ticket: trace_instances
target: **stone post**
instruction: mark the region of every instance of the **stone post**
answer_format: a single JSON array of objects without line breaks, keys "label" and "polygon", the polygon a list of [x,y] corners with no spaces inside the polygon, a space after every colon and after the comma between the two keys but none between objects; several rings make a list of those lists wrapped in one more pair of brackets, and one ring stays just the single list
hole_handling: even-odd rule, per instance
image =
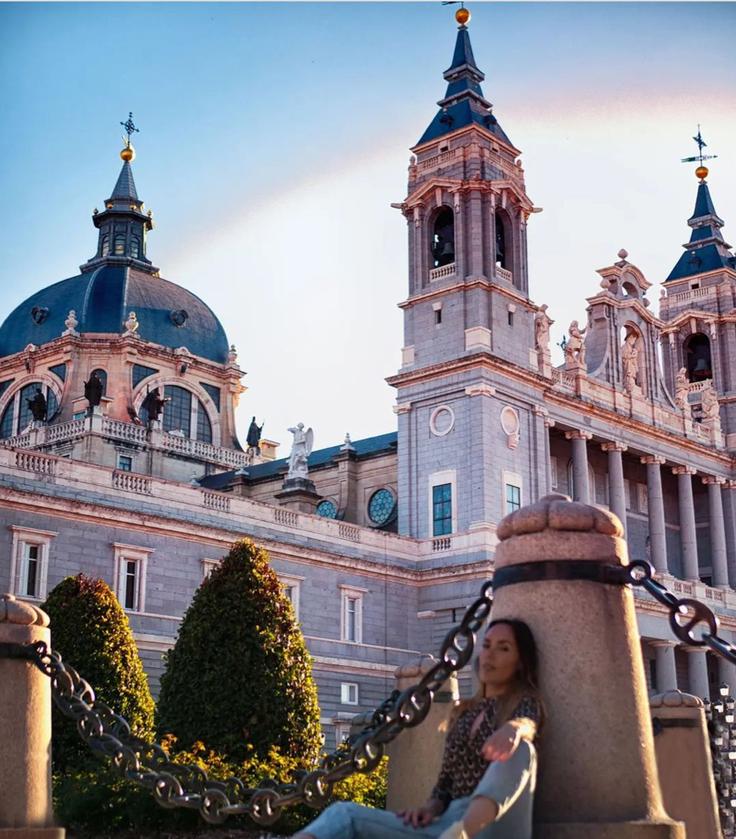
[{"label": "stone post", "polygon": [[677,690],[677,675],[675,653],[676,643],[670,641],[657,640],[649,642],[655,648],[656,660],[656,689],[658,693],[664,693],[670,691]]},{"label": "stone post", "polygon": [[566,439],[572,440],[573,467],[573,500],[588,504],[591,499],[591,489],[589,485],[589,473],[587,451],[587,442],[593,435],[589,432],[577,430],[565,432]]},{"label": "stone post", "polygon": [[626,535],[626,505],[622,454],[628,448],[625,444],[615,441],[603,443],[602,448],[608,455],[608,469],[609,503],[610,509],[618,518],[624,528],[624,539]]},{"label": "stone post", "polygon": [[641,462],[646,465],[648,505],[648,516],[650,541],[651,561],[658,573],[668,573],[665,518],[660,466],[665,462],[661,456],[650,455],[641,458]]},{"label": "stone post", "polygon": [[728,559],[729,579],[732,587],[736,587],[736,481],[729,479],[726,483],[722,493],[722,500],[724,508],[724,515],[726,530],[726,539],[728,555]]},{"label": "stone post", "polygon": [[[0,839],[64,839],[65,830],[52,826],[53,818],[51,804],[51,680],[29,661],[0,657],[0,743],[3,749],[0,764]],[[0,643],[27,644],[40,641],[50,644],[49,620],[46,614],[31,604],[16,600],[12,594],[0,596]]]},{"label": "stone post", "polygon": [[[387,800],[386,805],[389,810],[396,811],[420,806],[426,802],[439,774],[450,712],[459,695],[457,678],[454,674],[436,694],[428,715],[420,725],[406,730],[386,747],[389,760]],[[425,655],[417,661],[400,666],[395,671],[396,689],[403,690],[418,683],[426,672],[438,662],[433,656]]]},{"label": "stone post", "polygon": [[623,585],[572,579],[521,581],[500,586],[504,569],[533,572],[538,563],[551,561],[580,563],[592,570],[595,565],[623,566],[629,562],[621,525],[612,514],[592,506],[571,502],[563,496],[551,495],[506,517],[498,526],[499,543],[495,556],[493,619],[518,617],[530,626],[539,647],[540,687],[547,712],[540,758],[539,782],[535,803],[535,839],[632,839],[662,837],[685,839],[684,827],[668,818],[663,807],[656,764],[640,640],[632,591]]},{"label": "stone post", "polygon": [[702,699],[709,699],[710,695],[710,691],[707,662],[707,652],[705,647],[686,647],[688,655],[689,689],[689,693]]},{"label": "stone post", "polygon": [[692,476],[696,471],[690,466],[677,466],[672,469],[678,480],[678,500],[680,523],[680,532],[683,562],[683,577],[688,580],[699,581],[699,569],[696,534],[696,529],[692,483]]},{"label": "stone post", "polygon": [[725,478],[708,476],[701,479],[708,488],[711,555],[711,564],[714,586],[725,589],[729,589],[726,535],[723,505],[721,491],[721,487],[725,482]]},{"label": "stone post", "polygon": [[702,700],[675,689],[652,697],[650,702],[653,721],[659,732],[654,739],[658,766],[665,808],[672,817],[685,823],[688,837],[721,839],[717,797],[712,768],[708,732]]}]

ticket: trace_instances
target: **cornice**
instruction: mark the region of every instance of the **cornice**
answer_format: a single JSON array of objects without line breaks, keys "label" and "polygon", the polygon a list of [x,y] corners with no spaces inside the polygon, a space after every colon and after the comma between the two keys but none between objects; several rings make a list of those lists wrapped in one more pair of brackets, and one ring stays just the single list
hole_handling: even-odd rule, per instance
[{"label": "cornice", "polygon": [[486,278],[474,277],[466,281],[460,280],[451,284],[429,289],[418,293],[398,303],[398,308],[405,309],[417,303],[427,302],[451,292],[480,288],[496,292],[533,312],[539,308],[520,292],[500,285]]}]

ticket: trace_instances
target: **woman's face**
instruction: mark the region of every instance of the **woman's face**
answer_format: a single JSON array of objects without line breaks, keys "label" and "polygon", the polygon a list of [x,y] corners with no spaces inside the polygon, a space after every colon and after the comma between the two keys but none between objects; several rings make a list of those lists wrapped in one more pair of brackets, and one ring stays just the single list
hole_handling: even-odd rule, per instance
[{"label": "woman's face", "polygon": [[507,624],[500,623],[491,627],[485,635],[479,655],[479,679],[485,685],[492,688],[496,691],[510,686],[516,679],[520,666],[520,656],[512,628]]}]

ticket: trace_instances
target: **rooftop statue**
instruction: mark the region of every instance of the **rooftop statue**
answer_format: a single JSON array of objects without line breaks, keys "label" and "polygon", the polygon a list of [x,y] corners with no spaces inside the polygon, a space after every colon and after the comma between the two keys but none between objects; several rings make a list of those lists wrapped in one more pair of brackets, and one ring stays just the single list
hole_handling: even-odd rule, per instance
[{"label": "rooftop statue", "polygon": [[39,386],[32,398],[25,399],[30,410],[34,421],[39,422],[44,422],[47,418],[47,402],[42,392]]},{"label": "rooftop statue", "polygon": [[681,367],[676,374],[675,379],[675,404],[682,410],[686,408],[688,404],[689,387],[689,383],[686,367]]},{"label": "rooftop statue", "polygon": [[147,412],[149,422],[157,421],[161,415],[165,404],[169,399],[161,396],[159,388],[157,387],[148,392],[141,406],[141,410]]},{"label": "rooftop statue", "polygon": [[304,424],[300,422],[296,427],[291,427],[287,430],[293,434],[292,450],[289,457],[288,466],[287,480],[298,478],[306,479],[308,475],[308,458],[311,453],[313,446],[313,431],[311,427],[304,431]]},{"label": "rooftop statue", "polygon": [[637,378],[639,371],[638,354],[639,356],[638,339],[637,332],[631,331],[626,336],[621,351],[624,389],[630,394],[638,389]]},{"label": "rooftop statue", "polygon": [[587,328],[581,330],[577,320],[573,320],[570,325],[568,332],[569,337],[565,347],[565,358],[566,368],[585,367],[585,353],[584,338]]},{"label": "rooftop statue", "polygon": [[101,400],[103,393],[103,386],[102,382],[93,370],[89,380],[84,383],[84,395],[88,402],[90,408],[96,407],[100,405]]},{"label": "rooftop statue", "polygon": [[253,416],[247,434],[246,440],[249,454],[256,456],[260,454],[260,441],[263,427],[265,423],[263,423],[259,426],[257,425],[255,416]]}]

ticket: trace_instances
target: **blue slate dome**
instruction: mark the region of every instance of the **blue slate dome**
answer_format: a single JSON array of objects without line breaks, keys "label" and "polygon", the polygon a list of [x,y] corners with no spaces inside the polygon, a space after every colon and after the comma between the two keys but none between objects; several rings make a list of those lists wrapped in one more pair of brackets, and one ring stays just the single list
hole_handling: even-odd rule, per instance
[{"label": "blue slate dome", "polygon": [[70,310],[75,310],[78,323],[76,330],[80,333],[122,334],[129,311],[135,311],[140,326],[137,333],[142,339],[172,348],[184,346],[193,354],[222,364],[227,361],[229,345],[223,328],[216,316],[196,295],[173,283],[130,266],[104,264],[92,271],[58,282],[35,293],[15,309],[0,327],[0,358],[21,351],[30,343],[41,345],[60,337],[66,327],[64,323]]},{"label": "blue slate dome", "polygon": [[146,236],[153,226],[151,211],[145,212],[135,186],[131,164],[135,152],[129,142],[121,153],[124,163],[111,196],[105,202],[105,210],[93,214],[93,224],[99,229],[97,252],[81,268],[81,274],[56,283],[32,295],[11,313],[0,328],[0,358],[21,351],[30,343],[39,346],[60,337],[66,328],[65,322],[71,309],[75,311],[77,332],[120,335],[130,312],[135,311],[139,325],[137,334],[141,339],[172,348],[185,347],[193,354],[218,363],[226,363],[228,356],[228,342],[223,328],[216,316],[198,297],[185,289],[160,277],[157,269],[146,256]]}]

